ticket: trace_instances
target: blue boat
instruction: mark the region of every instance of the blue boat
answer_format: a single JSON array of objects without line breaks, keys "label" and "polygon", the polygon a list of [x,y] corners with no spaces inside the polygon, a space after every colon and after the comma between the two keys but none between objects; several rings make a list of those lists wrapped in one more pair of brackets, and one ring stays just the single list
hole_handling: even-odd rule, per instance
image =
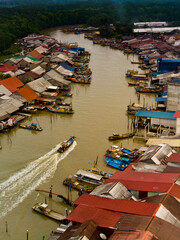
[{"label": "blue boat", "polygon": [[26,129],[38,131],[42,131],[44,129],[40,127],[38,127],[36,123],[32,123],[32,124],[28,126],[29,125],[21,124],[20,123],[19,127]]},{"label": "blue boat", "polygon": [[137,158],[139,155],[139,153],[134,151],[128,150],[130,149],[122,148],[121,149],[121,150],[123,153],[128,154],[129,157],[132,158]]},{"label": "blue boat", "polygon": [[116,168],[123,171],[124,170],[128,167],[131,161],[131,159],[125,158],[123,157],[120,159],[113,158],[105,155],[105,157],[107,165],[108,165],[112,167]]},{"label": "blue boat", "polygon": [[63,106],[70,106],[70,103],[66,103],[62,102],[60,103],[58,103],[58,105]]},{"label": "blue boat", "polygon": [[66,150],[72,145],[75,140],[75,136],[73,136],[68,140],[63,142],[60,147],[57,151],[60,153],[62,153]]}]

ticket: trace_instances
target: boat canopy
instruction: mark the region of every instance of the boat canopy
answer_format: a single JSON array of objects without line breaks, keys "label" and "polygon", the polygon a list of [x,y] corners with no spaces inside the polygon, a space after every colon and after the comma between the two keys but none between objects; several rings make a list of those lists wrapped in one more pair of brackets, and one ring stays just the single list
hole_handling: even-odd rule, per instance
[{"label": "boat canopy", "polygon": [[102,178],[102,176],[96,174],[83,170],[77,170],[79,171],[75,174],[77,175],[81,175],[85,177],[89,177],[88,178],[100,181]]}]

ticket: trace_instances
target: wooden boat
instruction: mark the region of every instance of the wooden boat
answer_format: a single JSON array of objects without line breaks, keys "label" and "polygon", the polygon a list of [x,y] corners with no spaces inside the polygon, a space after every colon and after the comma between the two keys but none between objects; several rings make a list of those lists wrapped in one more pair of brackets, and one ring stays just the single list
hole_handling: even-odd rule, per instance
[{"label": "wooden boat", "polygon": [[75,137],[73,136],[68,140],[63,142],[60,147],[57,151],[60,153],[62,153],[66,150],[72,145],[75,140]]},{"label": "wooden boat", "polygon": [[123,157],[123,161],[132,161],[139,156],[139,153],[138,153],[134,151],[114,145],[112,145],[111,148],[107,149],[105,156],[111,157],[113,158],[121,161]]},{"label": "wooden boat", "polygon": [[107,164],[108,165],[112,167],[116,168],[122,171],[129,166],[130,162],[131,161],[129,161],[125,158],[121,158],[123,159],[119,160],[115,158],[110,157],[105,155],[105,159]]},{"label": "wooden boat", "polygon": [[131,133],[127,133],[119,135],[118,133],[114,133],[113,135],[108,138],[109,140],[110,141],[122,139],[133,137],[135,134],[135,132],[129,132]]},{"label": "wooden boat", "polygon": [[102,176],[92,173],[91,173],[88,171],[82,170],[80,170],[73,176],[80,181],[86,182],[94,185],[100,185],[104,182],[104,178]]},{"label": "wooden boat", "polygon": [[147,75],[145,74],[137,74],[135,75],[134,76],[133,74],[132,79],[137,80],[148,80]]},{"label": "wooden boat", "polygon": [[49,107],[47,108],[50,112],[64,114],[73,114],[74,112],[75,111],[71,109],[73,108],[67,108],[62,106],[62,107],[57,108]]},{"label": "wooden boat", "polygon": [[88,171],[95,174],[99,175],[106,179],[107,179],[113,175],[108,173],[107,173],[100,170],[98,169],[100,168],[94,167],[90,168],[92,169],[87,169],[87,171]]},{"label": "wooden boat", "polygon": [[81,192],[86,192],[88,193],[92,191],[94,189],[91,187],[85,186],[81,184],[75,179],[73,177],[70,177],[66,178],[63,182],[63,184],[69,187],[69,188],[73,187],[72,188],[77,190]]},{"label": "wooden boat", "polygon": [[138,87],[136,88],[136,92],[143,93],[159,93],[161,91],[160,87],[152,86],[149,87],[147,86],[143,87]]},{"label": "wooden boat", "polygon": [[53,210],[49,209],[47,204],[43,203],[37,203],[31,208],[35,211],[39,213],[55,220],[63,222],[66,220],[66,217],[63,215]]},{"label": "wooden boat", "polygon": [[28,113],[38,113],[38,109],[31,106],[26,106],[28,107],[23,107],[21,110],[21,112]]},{"label": "wooden boat", "polygon": [[142,86],[140,85],[144,86],[148,84],[147,83],[143,81],[138,81],[140,82],[128,82],[128,85],[131,86]]},{"label": "wooden boat", "polygon": [[44,129],[40,127],[39,126],[38,128],[36,123],[32,123],[32,124],[28,126],[29,125],[21,124],[19,126],[20,128],[29,129],[30,130],[41,131]]},{"label": "wooden boat", "polygon": [[62,94],[62,96],[68,97],[72,97],[73,95],[74,94],[70,94],[66,93],[67,94]]},{"label": "wooden boat", "polygon": [[131,77],[136,74],[138,74],[138,71],[130,70],[131,69],[127,70],[126,75],[126,77]]}]

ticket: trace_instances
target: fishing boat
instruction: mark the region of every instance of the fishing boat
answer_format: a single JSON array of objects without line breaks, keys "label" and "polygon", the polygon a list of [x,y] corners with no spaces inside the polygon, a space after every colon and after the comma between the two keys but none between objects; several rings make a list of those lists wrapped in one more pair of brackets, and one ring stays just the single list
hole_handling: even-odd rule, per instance
[{"label": "fishing boat", "polygon": [[126,73],[126,77],[131,77],[136,74],[138,74],[138,71],[128,69]]},{"label": "fishing boat", "polygon": [[95,167],[94,168],[88,169],[86,170],[88,171],[95,174],[99,175],[106,179],[107,179],[113,175],[108,173],[107,173],[100,170],[98,169],[100,168]]},{"label": "fishing boat", "polygon": [[112,145],[109,149],[107,149],[105,156],[111,157],[113,158],[121,161],[123,157],[123,161],[132,161],[139,156],[139,153],[138,153],[134,151],[132,151],[128,149],[120,147],[116,145]]},{"label": "fishing boat", "polygon": [[28,126],[29,125],[21,124],[19,126],[20,128],[29,129],[30,130],[41,131],[44,129],[40,127],[38,127],[36,123],[32,123],[32,124]]},{"label": "fishing boat", "polygon": [[75,140],[75,136],[73,136],[68,140],[63,142],[60,147],[57,151],[60,153],[62,153],[66,150],[72,145]]},{"label": "fishing boat", "polygon": [[123,158],[120,160],[110,157],[105,155],[105,159],[107,164],[108,165],[112,167],[116,168],[122,171],[124,170],[129,166],[130,162],[131,161],[129,161],[125,158]]},{"label": "fishing boat", "polygon": [[161,92],[161,91],[160,87],[156,86],[146,86],[142,87],[138,87],[136,88],[136,92],[143,93],[157,93]]},{"label": "fishing boat", "polygon": [[111,137],[110,135],[109,138],[108,137],[109,141],[111,141],[116,140],[129,138],[134,136],[135,134],[135,132],[129,132],[131,133],[127,133],[119,135],[118,133],[114,133]]},{"label": "fishing boat", "polygon": [[69,187],[69,188],[73,187],[72,188],[77,190],[81,192],[84,192],[88,193],[92,191],[93,189],[94,188],[90,187],[80,184],[77,180],[72,177],[70,177],[66,178],[63,182],[63,184]]},{"label": "fishing boat", "polygon": [[131,86],[146,86],[147,84],[147,82],[141,81],[137,82],[128,82],[128,85]]},{"label": "fishing boat", "polygon": [[55,220],[63,222],[66,220],[66,217],[63,215],[53,210],[49,209],[47,204],[43,203],[37,203],[31,208],[35,211],[39,213]]},{"label": "fishing boat", "polygon": [[72,94],[65,93],[63,94],[62,95],[62,96],[67,97],[72,97],[74,95]]},{"label": "fishing boat", "polygon": [[78,172],[73,176],[80,181],[86,182],[94,185],[101,185],[104,181],[105,180],[102,176],[92,173],[88,171],[82,170],[78,170]]},{"label": "fishing boat", "polygon": [[57,108],[51,107],[46,108],[50,111],[50,112],[64,114],[73,114],[74,112],[75,111],[71,109],[73,108],[67,108],[63,106],[59,106],[61,107],[55,107]]},{"label": "fishing boat", "polygon": [[132,76],[132,79],[137,80],[146,80],[147,82],[148,78],[146,74],[136,74]]}]

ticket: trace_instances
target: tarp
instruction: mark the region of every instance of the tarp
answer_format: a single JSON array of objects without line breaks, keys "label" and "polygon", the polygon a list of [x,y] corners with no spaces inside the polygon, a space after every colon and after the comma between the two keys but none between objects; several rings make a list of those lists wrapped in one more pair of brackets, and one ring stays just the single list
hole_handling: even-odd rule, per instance
[{"label": "tarp", "polygon": [[166,119],[177,120],[175,119],[177,118],[173,117],[175,113],[176,112],[165,112],[151,111],[147,111],[139,110],[135,115],[135,116],[140,117],[144,117],[155,118]]}]

